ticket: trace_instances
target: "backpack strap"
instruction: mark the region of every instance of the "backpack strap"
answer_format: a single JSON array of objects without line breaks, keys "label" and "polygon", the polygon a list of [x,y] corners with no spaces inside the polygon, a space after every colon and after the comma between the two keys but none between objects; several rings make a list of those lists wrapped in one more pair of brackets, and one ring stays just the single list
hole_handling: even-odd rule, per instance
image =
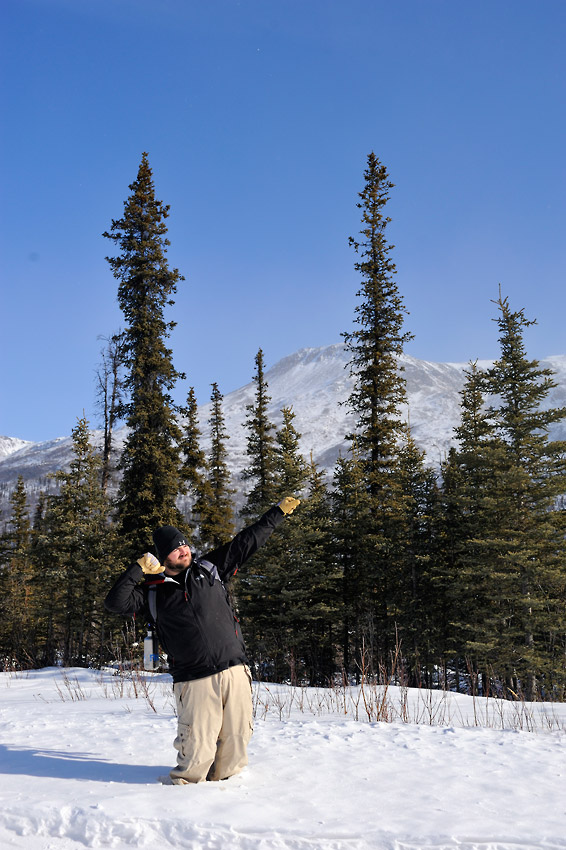
[{"label": "backpack strap", "polygon": [[157,602],[156,600],[157,588],[156,584],[151,584],[148,590],[148,604],[153,624],[155,626],[157,622]]},{"label": "backpack strap", "polygon": [[157,586],[165,583],[174,581],[175,580],[167,576],[159,576],[159,577],[146,580],[145,585],[147,588],[147,601],[154,627],[157,622]]},{"label": "backpack strap", "polygon": [[215,580],[222,582],[217,567],[211,562],[205,559],[199,559],[196,563],[197,568],[201,569],[201,572],[205,573],[207,577],[210,584],[213,585]]}]

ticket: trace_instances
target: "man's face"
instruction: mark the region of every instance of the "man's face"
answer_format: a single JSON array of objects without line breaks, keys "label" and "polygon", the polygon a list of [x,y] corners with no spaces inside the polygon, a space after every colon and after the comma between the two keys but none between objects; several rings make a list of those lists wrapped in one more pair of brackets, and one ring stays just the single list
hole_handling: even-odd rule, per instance
[{"label": "man's face", "polygon": [[185,546],[179,546],[170,553],[164,563],[165,571],[166,574],[177,573],[185,569],[190,565],[192,558],[191,552],[189,546],[183,545]]}]

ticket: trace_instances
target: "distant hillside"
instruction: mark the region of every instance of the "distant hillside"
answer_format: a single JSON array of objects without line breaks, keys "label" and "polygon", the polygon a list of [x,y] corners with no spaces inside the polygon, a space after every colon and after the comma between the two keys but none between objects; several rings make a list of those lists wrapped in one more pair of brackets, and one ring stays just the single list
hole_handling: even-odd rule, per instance
[{"label": "distant hillside", "polygon": [[[269,413],[275,424],[281,424],[281,407],[292,406],[296,414],[295,426],[302,435],[301,448],[307,458],[312,454],[317,464],[331,474],[337,457],[348,449],[344,435],[352,430],[352,422],[344,402],[353,386],[347,367],[348,355],[342,343],[319,348],[303,349],[280,360],[266,374],[271,402]],[[453,442],[453,430],[459,421],[459,392],[463,384],[466,364],[426,362],[404,354],[400,360],[407,383],[408,405],[402,413],[410,421],[411,431],[418,445],[426,451],[429,464],[437,466]],[[6,511],[7,501],[19,475],[23,475],[32,503],[41,489],[53,489],[53,484],[47,477],[48,473],[68,465],[71,449],[71,437],[64,437],[46,442],[30,443],[10,437],[0,437],[0,509]],[[239,475],[246,462],[245,454],[247,433],[243,426],[246,416],[246,405],[253,403],[255,385],[250,383],[224,396],[224,411],[229,437],[228,444],[229,459],[235,486],[242,492]],[[541,361],[555,371],[558,387],[548,396],[547,406],[566,407],[566,356],[560,355]],[[203,437],[203,449],[209,449],[208,423],[210,404],[199,406],[199,416]],[[552,439],[566,439],[566,420],[553,427]],[[116,436],[116,453],[120,451],[126,429],[121,429]],[[92,440],[100,442],[102,432],[94,431]]]}]

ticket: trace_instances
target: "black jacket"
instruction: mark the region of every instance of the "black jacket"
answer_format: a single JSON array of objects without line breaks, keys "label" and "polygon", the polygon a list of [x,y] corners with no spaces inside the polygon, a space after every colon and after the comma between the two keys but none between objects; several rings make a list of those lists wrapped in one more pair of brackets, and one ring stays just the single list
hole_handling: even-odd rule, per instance
[{"label": "black jacket", "polygon": [[224,584],[251,555],[264,544],[275,528],[282,522],[284,515],[279,507],[273,506],[257,522],[239,532],[232,541],[193,561],[189,567],[174,578],[162,574],[144,576],[141,566],[134,562],[118,579],[106,597],[105,606],[111,612],[122,615],[131,615],[141,611],[151,620],[147,596],[151,585],[156,586],[157,620],[156,626],[160,642],[167,655],[174,682],[185,681],[206,677],[237,664],[245,663],[245,648],[238,622],[231,607]]}]

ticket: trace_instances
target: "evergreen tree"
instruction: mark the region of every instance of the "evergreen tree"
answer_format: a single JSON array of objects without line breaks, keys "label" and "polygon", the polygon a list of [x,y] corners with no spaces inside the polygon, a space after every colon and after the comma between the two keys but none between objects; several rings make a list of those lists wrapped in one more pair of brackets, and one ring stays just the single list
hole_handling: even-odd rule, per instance
[{"label": "evergreen tree", "polygon": [[188,494],[192,510],[192,518],[190,524],[193,528],[199,521],[195,508],[195,504],[201,495],[206,484],[206,459],[205,454],[200,445],[201,434],[198,421],[198,406],[193,386],[189,388],[186,407],[180,409],[180,413],[185,419],[182,439],[180,445],[183,461],[180,471],[180,480],[183,493]]},{"label": "evergreen tree", "polygon": [[371,498],[368,491],[363,467],[357,451],[357,443],[353,441],[350,457],[339,457],[334,471],[334,487],[332,492],[334,544],[342,580],[342,659],[344,674],[348,679],[353,675],[358,683],[362,672],[366,667],[366,638],[371,643],[373,636],[374,609],[378,602],[378,588],[375,583],[375,575],[371,567],[374,550],[372,537],[373,521]]},{"label": "evergreen tree", "polygon": [[[301,652],[297,625],[301,618],[299,599],[304,596],[305,582],[310,589],[316,581],[316,575],[306,572],[301,517],[304,506],[304,498],[301,508],[295,511],[291,522],[285,522],[249,564],[252,580],[248,593],[247,617],[253,620],[254,626],[260,633],[261,656],[264,662],[269,659],[270,674],[277,681],[290,680],[295,683],[304,676],[304,659]],[[282,409],[283,422],[276,434],[273,455],[273,475],[271,504],[286,495],[302,496],[308,477],[308,469],[299,447],[300,437],[294,426],[295,414],[289,406]],[[244,569],[241,578],[242,585],[250,581],[250,573]],[[253,603],[250,610],[250,591]]]},{"label": "evergreen tree", "polygon": [[497,553],[497,568],[494,574],[491,625],[499,633],[498,660],[508,686],[520,685],[529,699],[535,697],[543,686],[549,693],[553,687],[563,688],[566,682],[565,647],[566,623],[564,600],[566,594],[565,547],[565,518],[563,512],[555,510],[557,498],[566,491],[566,441],[549,441],[548,427],[566,417],[566,408],[544,408],[543,404],[550,390],[556,386],[551,369],[541,367],[538,361],[527,359],[523,338],[524,330],[534,323],[525,318],[523,310],[512,311],[507,299],[500,296],[496,303],[499,310],[498,324],[501,356],[488,372],[491,393],[499,398],[499,405],[491,411],[501,451],[501,462],[497,465],[498,537],[492,541]]},{"label": "evergreen tree", "polygon": [[[283,419],[281,427],[277,431],[275,441],[276,487],[278,496],[283,497],[290,494],[298,496],[302,493],[309,475],[309,469],[300,451],[300,442],[301,436],[297,431],[294,425],[295,414],[291,406],[283,407],[281,411]],[[311,470],[313,465],[311,458]],[[276,501],[276,496],[272,501]]]},{"label": "evergreen tree", "polygon": [[399,439],[404,429],[399,417],[399,406],[406,402],[405,382],[399,370],[398,357],[403,353],[403,344],[413,336],[402,332],[404,306],[394,277],[396,269],[389,256],[393,246],[387,243],[385,235],[386,227],[392,220],[383,213],[393,185],[385,168],[372,152],[364,175],[366,182],[357,205],[362,211],[362,241],[358,242],[352,236],[349,241],[361,259],[354,267],[362,275],[362,284],[357,294],[361,300],[355,308],[355,322],[359,328],[342,336],[351,355],[350,366],[355,384],[347,403],[357,416],[356,439],[360,456],[363,461],[372,496],[382,491],[384,474],[395,467]]},{"label": "evergreen tree", "polygon": [[49,499],[45,515],[42,520],[39,552],[44,600],[41,611],[42,639],[46,663],[52,664],[59,658],[64,665],[86,665],[101,658],[104,652],[106,614],[103,607],[103,601],[111,583],[111,567],[115,560],[118,543],[116,535],[109,523],[109,506],[102,489],[100,479],[100,458],[90,444],[88,422],[82,417],[73,430],[73,457],[68,471],[58,471],[54,476],[59,485],[59,493]]},{"label": "evergreen tree", "polygon": [[164,308],[172,305],[177,283],[183,279],[177,269],[169,270],[166,255],[168,245],[166,221],[169,208],[156,198],[148,156],[144,152],[136,180],[130,186],[131,193],[125,204],[122,218],[114,221],[105,236],[115,242],[120,251],[119,256],[107,258],[118,283],[118,300],[126,321],[124,333],[124,356],[127,372],[125,383],[128,399],[119,409],[129,429],[121,461],[122,479],[118,504],[118,516],[122,533],[134,552],[151,547],[151,531],[160,524],[182,525],[182,518],[176,508],[176,499],[179,488],[179,445],[181,434],[175,418],[175,406],[170,394],[178,378],[183,377],[173,366],[172,353],[165,343],[175,323],[165,321]]},{"label": "evergreen tree", "polygon": [[[277,679],[284,674],[284,644],[279,627],[279,600],[280,586],[278,561],[281,551],[278,531],[239,571],[233,586],[234,599],[244,623],[248,651],[257,677]],[[256,386],[254,403],[246,405],[247,415],[244,425],[248,433],[247,448],[248,466],[242,471],[242,479],[252,484],[240,513],[248,522],[255,520],[277,501],[280,494],[276,483],[278,458],[275,428],[268,415],[270,399],[264,373],[263,351],[260,347],[255,358],[256,371],[252,379]]]},{"label": "evergreen tree", "polygon": [[36,628],[36,606],[39,593],[34,581],[33,565],[30,557],[31,541],[31,526],[27,503],[27,496],[23,477],[19,476],[16,486],[10,498],[11,514],[2,542],[4,566],[0,570],[0,651],[4,669],[14,667],[20,669],[35,666],[37,661],[35,638]]},{"label": "evergreen tree", "polygon": [[239,570],[237,585],[237,597],[246,635],[247,647],[253,664],[256,677],[276,681],[289,681],[293,683],[328,684],[335,668],[335,646],[337,638],[337,612],[340,601],[339,575],[331,539],[331,513],[322,476],[312,461],[309,468],[300,452],[300,436],[294,425],[294,414],[290,406],[282,409],[283,422],[275,437],[274,492],[282,497],[287,494],[299,495],[302,500],[291,521],[284,523],[255,556]]},{"label": "evergreen tree", "polygon": [[[564,565],[565,516],[555,508],[559,494],[566,492],[566,442],[548,440],[548,427],[566,416],[565,408],[545,408],[544,401],[554,384],[552,371],[527,358],[523,340],[524,330],[532,324],[521,311],[512,311],[507,300],[500,296],[498,301],[501,356],[485,374],[472,367],[462,394],[462,424],[457,430],[459,449],[451,453],[444,475],[444,501],[449,578],[453,579],[454,625],[453,637],[459,658],[464,655],[473,675],[481,674],[484,694],[488,692],[490,681],[499,680],[507,693],[516,694],[520,689],[530,699],[543,689],[561,696],[565,679],[564,652],[566,628],[563,600],[566,589]],[[486,407],[485,397],[493,403]]]},{"label": "evergreen tree", "polygon": [[[292,522],[285,522],[253,558],[240,568],[235,586],[235,592],[245,629],[248,649],[258,677],[281,681],[296,678],[297,664],[289,639],[289,605],[284,603],[283,590],[289,580],[288,575],[296,555],[296,546],[291,545],[291,536],[297,533],[299,511],[294,511]],[[269,433],[273,426],[265,420],[268,426],[263,433],[269,435],[268,447],[263,453],[264,461],[268,456],[269,462],[264,464],[263,470],[269,469],[269,475],[261,488],[261,466],[256,463],[258,482],[251,495],[243,515],[257,516],[284,496],[292,494],[299,496],[306,483],[308,470],[299,450],[300,437],[293,424],[294,414],[291,408],[283,408],[283,424],[273,439]],[[258,446],[260,432],[257,428],[253,434],[254,439],[249,441],[249,454],[253,451],[255,462],[260,454]],[[258,378],[261,374],[261,350],[259,354]],[[259,397],[255,406],[249,408],[257,413]],[[265,391],[261,397],[267,406]]]},{"label": "evergreen tree", "polygon": [[248,430],[247,447],[248,465],[242,472],[242,480],[252,482],[252,488],[247,496],[245,505],[241,512],[243,516],[256,519],[276,501],[275,485],[276,453],[274,432],[275,427],[268,418],[268,408],[270,400],[267,383],[264,376],[264,367],[263,352],[260,347],[255,359],[256,371],[252,379],[256,386],[255,402],[246,406],[248,413],[244,427]]},{"label": "evergreen tree", "polygon": [[332,515],[329,496],[323,481],[323,476],[312,460],[308,476],[308,490],[300,506],[293,515],[293,522],[285,526],[284,545],[285,560],[281,565],[282,589],[280,599],[280,607],[291,681],[296,683],[307,681],[310,686],[331,684],[336,668],[337,645],[341,638],[341,574],[333,542]]},{"label": "evergreen tree", "polygon": [[[35,510],[33,519],[30,555],[35,574],[40,577],[41,592],[40,603],[37,607],[36,618],[38,666],[52,666],[60,660],[56,636],[59,630],[59,622],[63,612],[56,607],[60,592],[60,578],[49,554],[53,545],[48,518],[49,507],[56,495],[47,495],[45,491],[41,491]],[[53,478],[52,473],[48,478]]]},{"label": "evergreen tree", "polygon": [[393,589],[394,609],[391,613],[394,618],[403,658],[409,665],[410,684],[432,686],[434,673],[442,654],[443,639],[446,626],[447,609],[445,597],[447,590],[440,564],[440,533],[438,487],[434,471],[425,465],[425,453],[419,449],[409,433],[399,453],[399,478],[403,500],[403,514],[400,556]]},{"label": "evergreen tree", "polygon": [[358,206],[362,211],[361,241],[349,240],[360,258],[355,267],[362,277],[355,321],[359,328],[343,335],[351,355],[350,368],[354,381],[354,388],[347,403],[356,416],[356,443],[365,482],[371,502],[370,523],[364,524],[370,545],[367,562],[356,566],[368,577],[364,583],[372,588],[364,603],[365,618],[354,627],[364,629],[363,635],[355,639],[358,645],[362,639],[371,657],[371,664],[375,667],[387,658],[395,641],[394,624],[390,617],[395,569],[400,556],[403,515],[403,497],[398,477],[399,442],[405,428],[400,417],[400,405],[406,401],[405,382],[399,370],[398,358],[411,335],[402,331],[404,306],[395,281],[395,267],[389,255],[393,246],[388,244],[385,233],[389,220],[384,210],[392,186],[385,168],[371,152],[364,175],[366,181]]},{"label": "evergreen tree", "polygon": [[465,372],[465,383],[461,393],[461,423],[455,430],[458,447],[451,449],[442,470],[443,571],[447,587],[447,602],[450,615],[446,630],[445,651],[452,659],[458,687],[462,672],[472,673],[475,681],[482,676],[484,692],[487,692],[487,669],[493,656],[494,635],[487,623],[487,612],[492,594],[493,548],[489,541],[497,537],[496,470],[500,464],[502,446],[496,442],[492,416],[486,405],[486,394],[489,388],[485,373],[473,361]]},{"label": "evergreen tree", "polygon": [[211,396],[212,408],[209,424],[211,429],[211,447],[207,465],[208,477],[202,481],[202,489],[194,509],[200,514],[200,543],[207,547],[220,545],[232,538],[234,531],[234,507],[232,499],[233,490],[230,486],[230,474],[227,462],[227,453],[226,442],[229,438],[225,426],[222,408],[223,397],[219,390],[217,383],[213,383]]},{"label": "evergreen tree", "polygon": [[180,472],[181,479],[190,491],[196,492],[202,480],[203,471],[206,466],[205,454],[200,445],[201,434],[198,421],[198,406],[193,386],[189,388],[186,407],[180,409],[180,413],[186,420],[180,447],[182,452],[183,462]]}]

